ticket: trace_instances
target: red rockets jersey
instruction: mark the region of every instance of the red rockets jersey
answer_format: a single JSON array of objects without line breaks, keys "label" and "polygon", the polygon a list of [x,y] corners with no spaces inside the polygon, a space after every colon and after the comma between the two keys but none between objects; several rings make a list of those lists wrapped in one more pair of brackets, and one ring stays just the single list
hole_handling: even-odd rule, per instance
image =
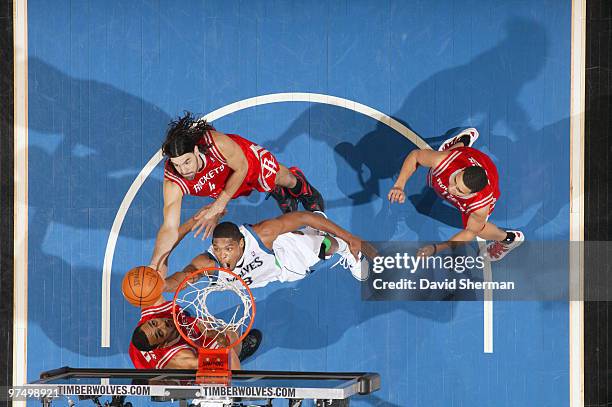
[{"label": "red rockets jersey", "polygon": [[[440,197],[454,206],[462,212],[464,227],[470,214],[488,205],[490,206],[489,214],[492,212],[495,204],[500,195],[498,184],[499,177],[496,167],[487,155],[473,148],[467,147],[460,147],[449,151],[449,155],[434,168],[430,169],[427,177],[428,183],[436,192]],[[448,193],[449,179],[458,172],[470,166],[481,166],[486,172],[488,180],[488,185],[482,190],[476,193],[471,194],[466,197],[459,197]]]},{"label": "red rockets jersey", "polygon": [[[224,188],[227,180],[233,171],[227,164],[226,160],[216,145],[210,131],[206,131],[198,144],[203,165],[192,180],[185,179],[176,170],[168,158],[165,163],[164,178],[178,185],[183,195],[208,196],[216,199]],[[260,146],[237,135],[227,134],[242,150],[248,162],[248,171],[242,184],[232,198],[249,195],[254,189],[263,192],[270,192],[275,186],[276,173],[279,169],[279,164],[272,154]]]},{"label": "red rockets jersey", "polygon": [[[185,349],[192,351],[196,355],[196,350],[191,346],[180,336],[176,343],[170,346],[161,348],[154,349],[150,351],[139,351],[130,341],[129,351],[129,355],[136,369],[163,369],[170,359],[179,352]],[[139,326],[151,319],[158,318],[173,318],[172,313],[173,301],[168,301],[162,304],[143,308],[141,312],[141,318],[137,326]]]},{"label": "red rockets jersey", "polygon": [[[136,369],[163,369],[170,360],[178,353],[186,349],[192,351],[197,358],[197,350],[187,343],[183,337],[179,335],[178,339],[171,345],[166,347],[154,349],[150,351],[139,351],[130,341],[129,350],[129,355]],[[173,301],[168,301],[161,304],[143,308],[141,312],[141,317],[138,326],[152,319],[159,318],[173,318],[172,313]],[[219,347],[217,345],[211,346],[211,341],[207,339],[205,346],[213,348]],[[186,323],[189,322],[188,318],[183,312],[179,315],[184,319]]]}]

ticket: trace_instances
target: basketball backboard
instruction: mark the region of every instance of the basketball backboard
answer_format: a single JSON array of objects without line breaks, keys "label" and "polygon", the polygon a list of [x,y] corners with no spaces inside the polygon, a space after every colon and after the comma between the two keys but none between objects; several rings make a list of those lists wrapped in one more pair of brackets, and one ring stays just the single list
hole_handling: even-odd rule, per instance
[{"label": "basketball backboard", "polygon": [[375,373],[286,372],[287,371],[256,371],[236,370],[232,372],[232,380],[229,386],[213,385],[203,385],[196,383],[196,370],[154,370],[77,368],[63,367],[41,373],[40,379],[29,385],[47,388],[53,391],[52,397],[41,399],[43,406],[84,405],[84,399],[94,399],[94,404],[121,407],[129,407],[130,403],[140,397],[160,402],[175,401],[182,405],[197,404],[204,406],[273,406],[273,400],[284,399],[289,401],[289,406],[300,406],[300,400],[315,400],[315,406],[341,407],[349,405],[349,398],[356,395],[366,395],[380,389],[380,376]]}]

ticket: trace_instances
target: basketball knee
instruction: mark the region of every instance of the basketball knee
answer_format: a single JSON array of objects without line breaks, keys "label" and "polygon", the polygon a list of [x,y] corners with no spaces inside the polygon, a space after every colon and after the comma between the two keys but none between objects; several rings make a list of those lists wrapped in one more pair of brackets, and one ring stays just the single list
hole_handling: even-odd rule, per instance
[{"label": "basketball knee", "polygon": [[295,186],[297,180],[293,174],[289,170],[285,165],[279,164],[279,170],[276,175],[276,179],[275,182],[278,186],[291,188]]}]

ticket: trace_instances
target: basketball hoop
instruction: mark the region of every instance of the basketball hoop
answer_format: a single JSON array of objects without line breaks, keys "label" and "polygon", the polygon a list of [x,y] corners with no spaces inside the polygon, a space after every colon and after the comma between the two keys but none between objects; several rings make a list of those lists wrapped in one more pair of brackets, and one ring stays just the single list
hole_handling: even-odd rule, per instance
[{"label": "basketball hoop", "polygon": [[198,383],[223,384],[228,385],[231,379],[230,351],[246,337],[253,325],[255,314],[255,302],[251,291],[246,283],[237,275],[227,269],[212,267],[195,271],[185,278],[177,288],[173,301],[173,318],[180,335],[192,346],[198,350],[198,364],[197,379]]}]

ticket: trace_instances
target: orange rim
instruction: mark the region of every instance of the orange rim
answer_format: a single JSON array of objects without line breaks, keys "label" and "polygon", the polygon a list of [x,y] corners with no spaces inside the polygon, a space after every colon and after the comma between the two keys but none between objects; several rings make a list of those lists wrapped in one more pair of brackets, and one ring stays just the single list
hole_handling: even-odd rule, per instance
[{"label": "orange rim", "polygon": [[211,271],[222,272],[229,274],[242,284],[245,288],[251,300],[252,308],[251,306],[252,312],[249,324],[240,337],[226,346],[218,348],[216,349],[225,349],[230,350],[241,342],[247,336],[251,329],[254,321],[256,310],[255,300],[249,287],[242,278],[228,269],[217,267],[210,267],[197,270],[188,275],[179,285],[176,290],[173,300],[172,314],[174,323],[180,334],[192,347],[203,349],[209,349],[199,345],[185,334],[179,327],[178,319],[176,310],[178,306],[176,302],[179,292],[184,289],[186,283],[197,275]]}]

